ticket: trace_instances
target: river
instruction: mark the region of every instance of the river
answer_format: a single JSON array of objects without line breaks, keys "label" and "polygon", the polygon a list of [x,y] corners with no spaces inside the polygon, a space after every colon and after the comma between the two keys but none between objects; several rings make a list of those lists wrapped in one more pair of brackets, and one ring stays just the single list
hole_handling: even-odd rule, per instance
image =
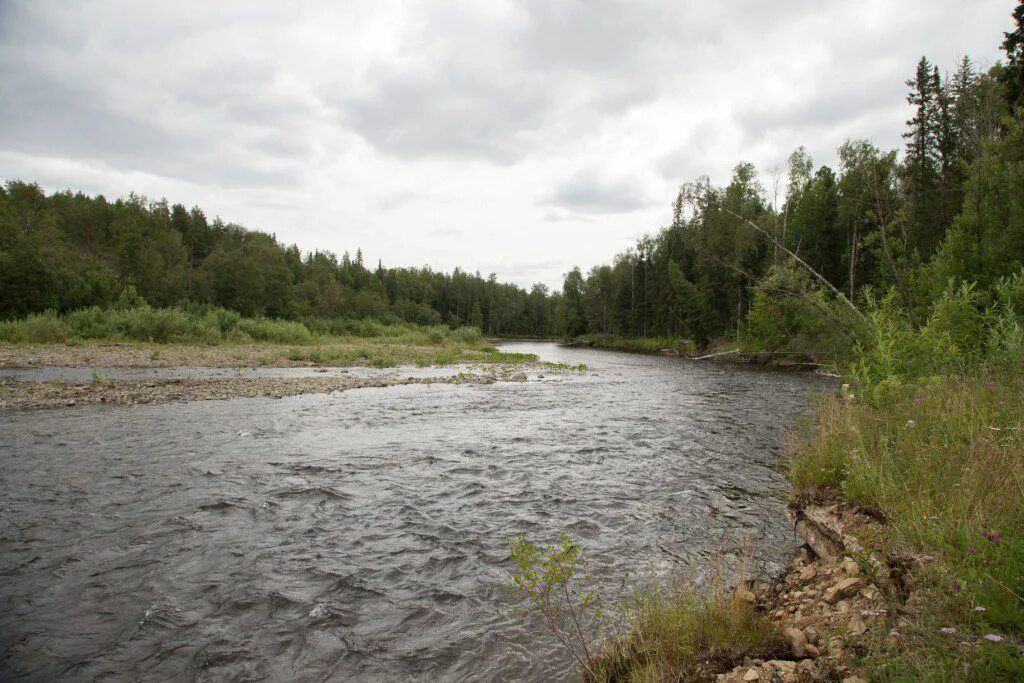
[{"label": "river", "polygon": [[550,636],[507,617],[508,537],[521,533],[548,542],[566,528],[590,555],[591,571],[610,592],[657,575],[699,572],[711,557],[749,533],[767,565],[782,563],[797,542],[782,513],[787,486],[777,454],[782,434],[832,382],[814,375],[533,343],[502,344],[503,350],[538,353],[544,360],[588,365],[589,371],[527,382],[484,385],[411,385],[274,399],[244,399],[136,406],[94,406],[0,413],[0,679],[55,680],[446,680],[573,679],[576,669]]}]

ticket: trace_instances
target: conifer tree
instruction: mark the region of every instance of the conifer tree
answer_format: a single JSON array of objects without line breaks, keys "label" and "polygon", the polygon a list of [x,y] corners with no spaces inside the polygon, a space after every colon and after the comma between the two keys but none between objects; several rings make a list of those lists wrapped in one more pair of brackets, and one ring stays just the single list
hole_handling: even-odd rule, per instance
[{"label": "conifer tree", "polygon": [[910,244],[923,256],[930,254],[941,239],[941,205],[939,188],[940,164],[939,138],[943,123],[941,96],[941,82],[937,69],[930,64],[926,57],[922,57],[919,62],[914,77],[906,82],[909,90],[907,101],[914,109],[914,115],[907,123],[909,129],[903,136],[906,140],[905,180],[910,228]]}]

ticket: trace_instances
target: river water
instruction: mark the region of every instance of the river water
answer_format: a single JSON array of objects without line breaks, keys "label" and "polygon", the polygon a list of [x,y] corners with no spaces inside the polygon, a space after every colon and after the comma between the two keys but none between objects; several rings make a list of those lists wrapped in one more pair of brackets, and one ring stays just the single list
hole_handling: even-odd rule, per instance
[{"label": "river water", "polygon": [[446,680],[573,679],[575,667],[550,636],[507,617],[508,537],[521,533],[546,543],[566,528],[591,557],[591,570],[609,593],[657,575],[696,572],[714,555],[749,533],[767,564],[783,562],[796,543],[782,510],[786,484],[776,455],[782,433],[832,383],[809,374],[773,372],[669,358],[524,343],[502,345],[505,350],[537,353],[545,360],[588,365],[587,373],[489,385],[412,385],[279,399],[246,399],[138,406],[90,406],[0,414],[0,679],[55,680]]}]

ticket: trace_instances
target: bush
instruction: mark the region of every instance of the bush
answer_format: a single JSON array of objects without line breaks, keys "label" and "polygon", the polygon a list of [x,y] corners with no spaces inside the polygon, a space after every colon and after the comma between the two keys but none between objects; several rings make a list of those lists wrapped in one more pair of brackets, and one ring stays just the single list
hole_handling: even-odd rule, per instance
[{"label": "bush", "polygon": [[483,340],[482,335],[479,329],[474,327],[459,327],[450,333],[451,338],[456,341],[465,344],[480,344]]},{"label": "bush", "polygon": [[856,351],[857,360],[850,365],[850,374],[857,388],[857,394],[868,400],[883,401],[903,384],[916,378],[933,376],[961,364],[958,349],[949,335],[938,326],[927,334],[917,330],[911,325],[897,301],[896,294],[893,290],[881,301],[868,300],[868,328],[865,341],[858,344]]},{"label": "bush", "polygon": [[237,329],[246,334],[254,340],[259,341],[266,341],[278,343],[310,343],[314,340],[311,332],[302,323],[268,318],[241,318],[237,324]]},{"label": "bush", "polygon": [[0,337],[5,341],[17,343],[55,343],[64,342],[69,336],[67,328],[63,320],[58,317],[55,311],[49,310],[41,314],[31,315],[22,320],[0,323]]},{"label": "bush", "polygon": [[804,272],[791,269],[776,268],[758,285],[741,339],[744,348],[754,351],[783,351],[814,356],[821,354],[834,360],[847,357],[858,339],[859,327],[846,307],[841,305],[831,296],[815,285]]}]

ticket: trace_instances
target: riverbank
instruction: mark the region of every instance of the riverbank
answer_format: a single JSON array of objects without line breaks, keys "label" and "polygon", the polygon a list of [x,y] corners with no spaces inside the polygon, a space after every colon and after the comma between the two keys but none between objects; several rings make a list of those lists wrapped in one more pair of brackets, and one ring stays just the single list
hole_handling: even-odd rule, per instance
[{"label": "riverbank", "polygon": [[821,354],[813,352],[789,352],[761,351],[738,348],[736,344],[724,342],[713,343],[701,351],[692,340],[669,338],[629,338],[610,335],[591,334],[577,337],[562,343],[571,347],[584,347],[614,350],[637,353],[659,354],[696,360],[708,360],[797,369],[818,369],[827,367]]}]

